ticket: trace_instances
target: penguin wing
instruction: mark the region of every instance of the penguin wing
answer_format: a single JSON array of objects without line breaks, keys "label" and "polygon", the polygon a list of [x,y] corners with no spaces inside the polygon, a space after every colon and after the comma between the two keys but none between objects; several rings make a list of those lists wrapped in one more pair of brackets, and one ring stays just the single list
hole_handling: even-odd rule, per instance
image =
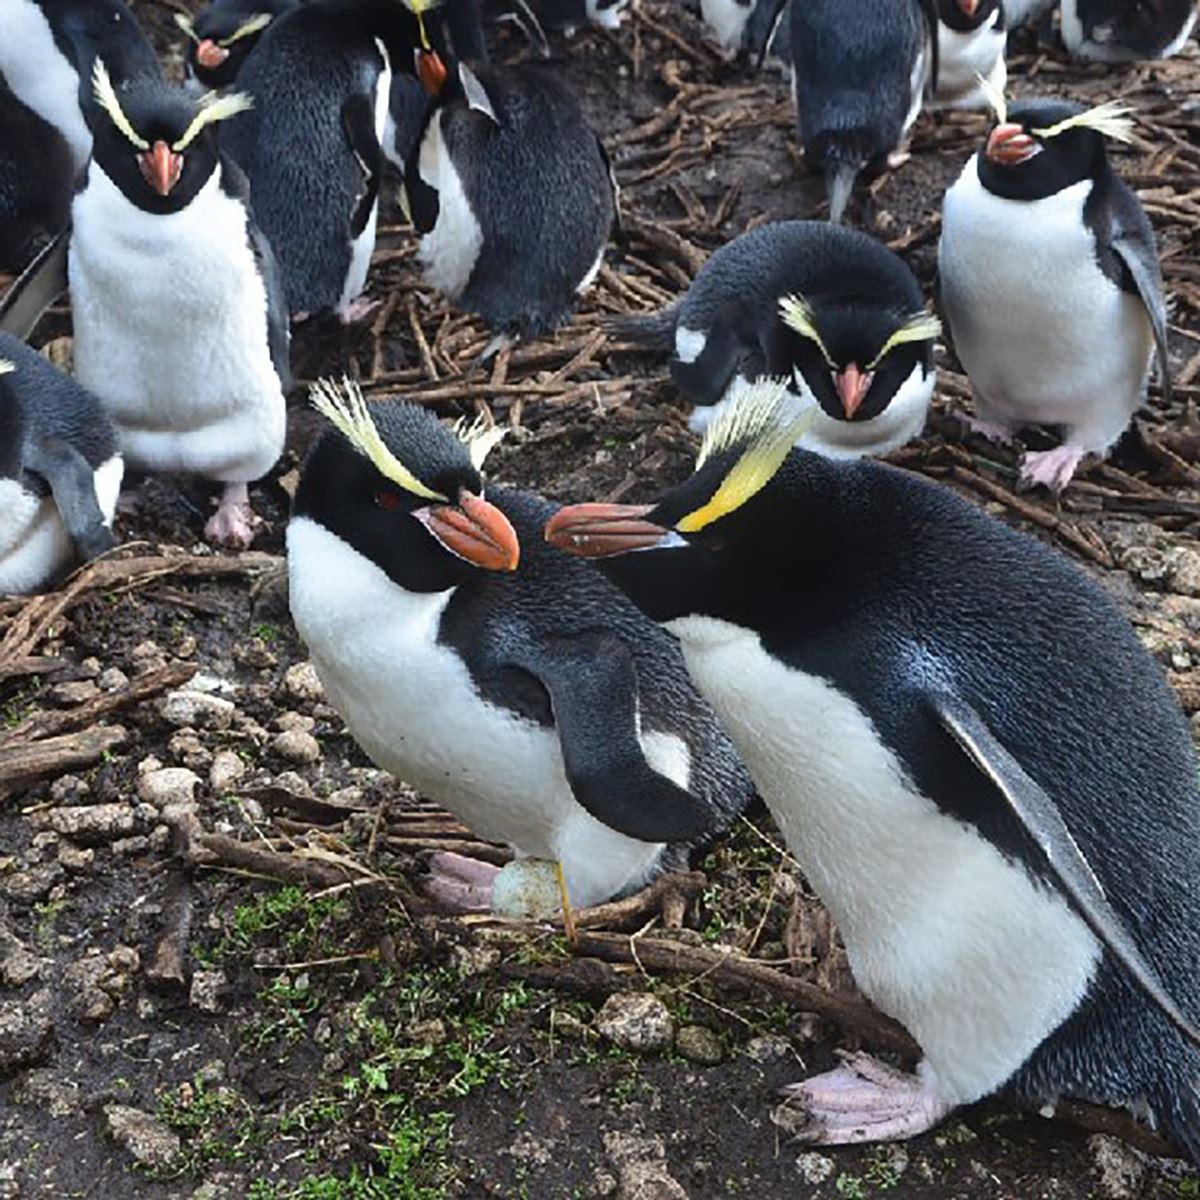
[{"label": "penguin wing", "polygon": [[0,330],[23,340],[27,339],[44,313],[68,288],[68,255],[70,236],[69,224],[41,251],[14,283],[0,303]]},{"label": "penguin wing", "polygon": [[1151,323],[1159,365],[1161,384],[1164,400],[1170,400],[1172,391],[1167,336],[1167,317],[1157,253],[1152,230],[1144,213],[1131,193],[1118,194],[1113,205],[1110,244],[1131,277]]},{"label": "penguin wing", "polygon": [[384,153],[376,132],[374,97],[359,91],[347,98],[342,108],[342,122],[352,150],[364,175],[363,190],[351,219],[351,236],[356,239],[365,229],[378,197],[382,176]]},{"label": "penguin wing", "polygon": [[546,640],[510,656],[513,663],[537,678],[548,691],[567,777],[576,800],[600,822],[626,836],[648,842],[686,842],[712,831],[716,817],[699,799],[652,768],[644,756],[638,730],[638,681],[634,660],[626,644],[613,634],[590,633]]},{"label": "penguin wing", "polygon": [[93,468],[83,455],[68,442],[53,436],[32,437],[23,457],[23,464],[26,469],[44,479],[49,486],[64,525],[80,558],[86,562],[111,548],[117,543],[101,511],[95,488]]},{"label": "penguin wing", "polygon": [[251,247],[260,273],[263,279],[267,302],[268,343],[271,359],[285,396],[291,390],[293,382],[290,366],[290,332],[286,301],[281,274],[271,244],[252,217],[249,223]]},{"label": "penguin wing", "polygon": [[927,83],[927,95],[931,98],[937,93],[939,72],[939,46],[938,29],[939,21],[936,0],[917,0],[927,27],[929,42],[930,65]]},{"label": "penguin wing", "polygon": [[1040,850],[1051,875],[1091,931],[1179,1031],[1192,1042],[1200,1046],[1200,1033],[1175,1003],[1108,900],[1096,876],[1051,799],[995,737],[979,713],[960,697],[939,693],[929,697],[939,722],[979,771],[993,784],[1026,834]]}]

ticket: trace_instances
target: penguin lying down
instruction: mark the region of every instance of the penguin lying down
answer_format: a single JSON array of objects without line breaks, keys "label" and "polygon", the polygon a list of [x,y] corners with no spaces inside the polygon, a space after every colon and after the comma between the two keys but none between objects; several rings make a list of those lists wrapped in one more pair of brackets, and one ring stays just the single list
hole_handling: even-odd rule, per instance
[{"label": "penguin lying down", "polygon": [[114,430],[98,400],[21,341],[0,332],[0,593],[33,591],[43,586],[73,562],[89,560],[115,545],[111,525],[122,476],[122,463]]},{"label": "penguin lying down", "polygon": [[865,994],[909,1029],[925,1053],[916,1075],[903,1075],[864,1056],[788,1089],[808,1116],[810,1141],[832,1143],[904,1138],[928,1129],[957,1107],[1003,1089],[1039,1105],[1067,1097],[1133,1108],[1200,1160],[1200,793],[1188,726],[1159,669],[1105,593],[1065,558],[926,479],[870,461],[835,462],[792,448],[800,422],[780,385],[752,388],[706,435],[695,474],[648,506],[580,504],[555,513],[545,533],[552,545],[592,559],[648,615],[678,637],[692,678],[717,712],[802,867],[841,929],[854,975]]},{"label": "penguin lying down", "polygon": [[[482,837],[510,844],[519,855],[560,862],[571,904],[591,905],[635,889],[731,823],[752,792],[736,753],[690,682],[675,643],[593,568],[547,549],[540,535],[555,506],[524,492],[484,487],[480,464],[499,435],[472,430],[455,434],[420,407],[385,400],[368,407],[353,384],[342,392],[325,385],[313,393],[318,407],[335,425],[318,440],[302,472],[287,536],[291,611],[328,697],[373,761],[448,808]],[[445,854],[435,859],[431,892],[461,908],[488,908],[496,868]]]}]

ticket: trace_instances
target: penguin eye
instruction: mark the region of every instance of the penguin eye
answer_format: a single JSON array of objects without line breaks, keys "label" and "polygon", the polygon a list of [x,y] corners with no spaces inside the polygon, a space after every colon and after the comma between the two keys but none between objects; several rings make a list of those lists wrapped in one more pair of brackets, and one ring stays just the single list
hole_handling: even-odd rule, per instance
[{"label": "penguin eye", "polygon": [[381,489],[375,493],[374,498],[375,505],[382,509],[390,511],[398,509],[401,505],[401,498],[397,492],[389,489]]}]

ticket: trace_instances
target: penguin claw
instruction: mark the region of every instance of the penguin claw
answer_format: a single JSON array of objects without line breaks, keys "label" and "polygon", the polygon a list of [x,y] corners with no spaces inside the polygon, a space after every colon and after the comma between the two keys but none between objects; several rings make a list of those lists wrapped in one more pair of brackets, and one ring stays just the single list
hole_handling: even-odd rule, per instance
[{"label": "penguin claw", "polygon": [[1022,458],[1018,483],[1019,491],[1041,484],[1057,494],[1063,491],[1069,483],[1085,454],[1084,450],[1075,446],[1065,444],[1049,451],[1028,451]]}]

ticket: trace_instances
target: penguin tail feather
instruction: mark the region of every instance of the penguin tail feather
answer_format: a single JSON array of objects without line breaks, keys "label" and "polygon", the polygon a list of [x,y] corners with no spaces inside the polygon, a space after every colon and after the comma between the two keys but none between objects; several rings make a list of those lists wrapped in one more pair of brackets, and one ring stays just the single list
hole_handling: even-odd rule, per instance
[{"label": "penguin tail feather", "polygon": [[673,349],[678,315],[679,303],[653,313],[634,313],[617,315],[603,320],[603,328],[610,334],[653,350],[668,352]]},{"label": "penguin tail feather", "polygon": [[842,159],[828,161],[825,172],[826,189],[830,208],[830,221],[835,224],[840,224],[862,165],[858,162]]}]

